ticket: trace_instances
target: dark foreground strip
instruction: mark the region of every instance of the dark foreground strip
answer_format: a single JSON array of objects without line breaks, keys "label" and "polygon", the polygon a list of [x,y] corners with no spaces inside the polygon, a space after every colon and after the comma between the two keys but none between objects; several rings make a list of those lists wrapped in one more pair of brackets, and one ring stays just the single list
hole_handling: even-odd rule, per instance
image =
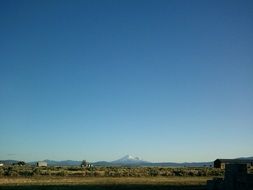
[{"label": "dark foreground strip", "polygon": [[23,186],[0,186],[0,190],[206,190],[206,186],[181,186],[163,185],[114,185],[34,185],[28,186],[30,185],[25,185]]}]

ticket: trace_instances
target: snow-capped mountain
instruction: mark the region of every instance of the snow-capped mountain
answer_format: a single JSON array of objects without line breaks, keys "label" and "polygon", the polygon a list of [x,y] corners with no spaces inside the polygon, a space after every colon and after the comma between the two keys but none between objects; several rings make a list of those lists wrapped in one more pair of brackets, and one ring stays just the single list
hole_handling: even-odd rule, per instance
[{"label": "snow-capped mountain", "polygon": [[129,155],[127,155],[117,160],[111,162],[111,163],[116,164],[135,164],[148,163],[148,162],[143,160],[138,157],[136,157]]}]

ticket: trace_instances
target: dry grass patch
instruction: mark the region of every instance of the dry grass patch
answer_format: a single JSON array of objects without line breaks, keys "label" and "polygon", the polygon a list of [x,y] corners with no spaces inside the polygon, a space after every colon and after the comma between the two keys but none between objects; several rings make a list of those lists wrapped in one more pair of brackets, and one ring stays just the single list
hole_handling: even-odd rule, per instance
[{"label": "dry grass patch", "polygon": [[47,176],[43,177],[29,177],[31,178],[16,177],[0,178],[0,186],[6,185],[10,186],[29,185],[202,185],[206,184],[206,181],[211,177],[50,177]]}]

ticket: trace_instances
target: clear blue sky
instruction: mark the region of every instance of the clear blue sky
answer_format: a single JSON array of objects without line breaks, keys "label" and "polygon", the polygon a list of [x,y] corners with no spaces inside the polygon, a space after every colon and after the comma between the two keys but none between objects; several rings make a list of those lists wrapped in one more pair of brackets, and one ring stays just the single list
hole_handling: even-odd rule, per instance
[{"label": "clear blue sky", "polygon": [[149,161],[210,161],[218,157],[227,158],[246,156],[253,156],[253,4],[251,0],[234,1],[206,0],[159,0],[128,0],[72,1],[62,0],[8,1],[0,0],[0,159],[37,160],[49,159],[62,160],[66,159],[95,161],[100,160],[114,160],[126,154],[137,156]]}]

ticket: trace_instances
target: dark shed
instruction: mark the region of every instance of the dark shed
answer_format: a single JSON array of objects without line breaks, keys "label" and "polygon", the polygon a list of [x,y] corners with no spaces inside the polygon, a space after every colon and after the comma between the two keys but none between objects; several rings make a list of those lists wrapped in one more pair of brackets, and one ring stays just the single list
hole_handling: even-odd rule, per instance
[{"label": "dark shed", "polygon": [[214,162],[214,167],[216,168],[225,169],[225,165],[228,164],[246,164],[248,168],[249,167],[252,167],[253,165],[253,160],[251,159],[216,159]]}]

